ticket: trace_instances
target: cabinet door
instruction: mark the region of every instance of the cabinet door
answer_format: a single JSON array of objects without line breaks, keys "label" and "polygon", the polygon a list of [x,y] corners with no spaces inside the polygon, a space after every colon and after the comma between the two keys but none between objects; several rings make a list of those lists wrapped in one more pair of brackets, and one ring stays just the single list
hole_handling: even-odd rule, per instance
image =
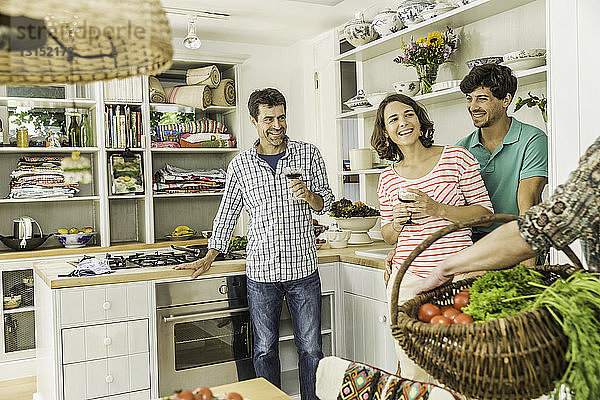
[{"label": "cabinet door", "polygon": [[396,341],[391,332],[388,305],[386,302],[374,301],[373,313],[375,330],[374,345],[374,358],[373,365],[388,372],[393,373],[397,370],[397,359],[395,351],[395,343]]},{"label": "cabinet door", "polygon": [[122,393],[129,391],[130,372],[128,356],[119,357],[109,358],[107,361],[107,368],[106,381],[108,384],[108,392],[110,395]]},{"label": "cabinet door", "polygon": [[84,321],[84,310],[83,306],[84,302],[83,290],[67,289],[69,290],[61,290],[60,295],[60,305],[61,325],[67,325]]},{"label": "cabinet door", "polygon": [[120,285],[118,286],[111,286],[106,288],[105,299],[103,306],[106,312],[105,315],[105,319],[111,319],[122,318],[127,316],[128,298],[127,293],[128,289],[127,285]]},{"label": "cabinet door", "polygon": [[129,356],[129,376],[130,382],[129,386],[131,391],[134,391],[144,389],[148,389],[150,386],[150,373],[149,368],[150,362],[149,357],[149,353],[145,353],[141,354],[137,354]]},{"label": "cabinet door", "polygon": [[125,355],[129,354],[129,348],[128,344],[129,340],[128,335],[128,323],[122,323],[106,324],[106,334],[103,343],[98,343],[106,346],[107,356],[110,357]]},{"label": "cabinet door", "polygon": [[127,315],[130,317],[144,317],[149,316],[149,303],[150,305],[149,296],[148,285],[145,283],[141,284],[129,284],[127,288]]},{"label": "cabinet door", "polygon": [[[109,374],[107,360],[102,358],[101,360],[89,361],[82,365],[80,364],[73,364],[68,367],[82,368],[85,372],[86,396],[79,399],[88,399],[105,396],[109,394],[108,390],[112,375]],[[65,386],[67,385],[67,381],[65,379]]]},{"label": "cabinet door", "polygon": [[86,356],[86,360],[92,360],[96,359],[105,358],[107,354],[107,349],[108,345],[105,341],[107,337],[106,332],[106,325],[96,325],[94,326],[90,326],[85,328],[85,338]]},{"label": "cabinet door", "polygon": [[144,352],[149,352],[149,342],[148,323],[148,319],[142,320],[129,322],[127,328],[128,332],[127,337],[128,342],[129,354],[132,354]]},{"label": "cabinet door", "polygon": [[62,334],[63,364],[67,364],[86,360],[86,354],[85,335],[84,328],[73,328],[71,329],[63,329]]},{"label": "cabinet door", "polygon": [[71,364],[69,365],[65,365],[63,371],[64,379],[64,383],[63,387],[64,391],[64,400],[79,400],[86,399],[86,368],[81,366],[81,364]]}]

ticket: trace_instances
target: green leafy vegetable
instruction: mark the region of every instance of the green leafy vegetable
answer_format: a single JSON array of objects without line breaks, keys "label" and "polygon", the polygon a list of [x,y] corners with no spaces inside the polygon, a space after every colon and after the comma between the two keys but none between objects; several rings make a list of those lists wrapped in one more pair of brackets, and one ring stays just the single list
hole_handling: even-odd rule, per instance
[{"label": "green leafy vegetable", "polygon": [[[484,322],[495,319],[508,317],[516,315],[528,306],[533,300],[521,297],[541,293],[543,289],[531,285],[530,281],[542,285],[542,275],[533,269],[523,265],[519,265],[510,270],[490,271],[475,281],[469,290],[470,296],[470,304],[462,310],[476,321]],[[510,299],[510,301],[503,300]]]},{"label": "green leafy vegetable", "polygon": [[546,288],[528,308],[548,307],[551,313],[561,326],[565,334],[569,339],[568,349],[565,358],[569,362],[567,370],[561,380],[557,381],[554,398],[558,400],[561,386],[565,384],[574,399],[600,399],[600,377],[598,373],[600,366],[600,322],[597,317],[600,310],[600,286],[599,275],[580,271],[565,280],[559,279],[549,287],[539,285],[540,288]]},{"label": "green leafy vegetable", "polygon": [[246,250],[246,245],[247,247],[248,240],[246,236],[236,236],[231,239],[230,244],[229,251],[237,251]]}]

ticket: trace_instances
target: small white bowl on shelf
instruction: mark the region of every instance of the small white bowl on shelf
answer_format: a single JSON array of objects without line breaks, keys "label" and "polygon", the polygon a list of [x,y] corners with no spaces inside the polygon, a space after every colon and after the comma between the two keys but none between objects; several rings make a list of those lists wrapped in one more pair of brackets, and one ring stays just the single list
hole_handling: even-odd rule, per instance
[{"label": "small white bowl on shelf", "polygon": [[534,49],[523,49],[507,53],[503,55],[503,61],[505,62],[514,60],[519,59],[535,57],[545,57],[546,53],[546,49],[540,48],[536,48]]},{"label": "small white bowl on shelf", "polygon": [[396,93],[405,95],[411,97],[416,95],[419,91],[420,85],[418,80],[411,80],[398,82],[393,83],[393,87]]},{"label": "small white bowl on shelf", "polygon": [[54,234],[57,238],[60,243],[66,248],[78,248],[85,247],[90,240],[92,239],[96,232],[92,232],[88,233],[82,232],[83,233],[63,234]]}]

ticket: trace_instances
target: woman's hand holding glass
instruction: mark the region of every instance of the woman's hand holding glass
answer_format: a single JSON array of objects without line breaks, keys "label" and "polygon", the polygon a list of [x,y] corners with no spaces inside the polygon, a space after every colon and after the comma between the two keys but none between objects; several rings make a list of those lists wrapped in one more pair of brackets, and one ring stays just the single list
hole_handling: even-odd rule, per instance
[{"label": "woman's hand holding glass", "polygon": [[406,209],[412,214],[417,214],[440,217],[441,215],[442,204],[434,200],[425,193],[417,189],[411,188],[405,190],[411,195],[414,202],[406,203]]},{"label": "woman's hand holding glass", "polygon": [[392,214],[393,216],[392,227],[395,231],[400,232],[402,228],[405,224],[410,221],[410,216],[411,214],[407,207],[407,203],[398,203],[393,207]]}]

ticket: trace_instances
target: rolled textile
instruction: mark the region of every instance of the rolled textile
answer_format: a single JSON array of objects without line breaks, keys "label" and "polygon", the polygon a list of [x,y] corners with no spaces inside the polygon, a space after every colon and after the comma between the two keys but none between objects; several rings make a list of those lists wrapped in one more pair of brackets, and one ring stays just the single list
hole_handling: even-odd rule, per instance
[{"label": "rolled textile", "polygon": [[186,85],[207,85],[211,88],[217,88],[221,80],[221,76],[219,71],[216,66],[212,65],[213,66],[202,67],[204,68],[188,69],[186,72]]},{"label": "rolled textile", "polygon": [[178,86],[170,89],[168,96],[168,102],[183,105],[189,106],[201,109],[205,109],[212,104],[212,94],[210,88],[206,85],[196,85],[194,86]]},{"label": "rolled textile", "polygon": [[188,133],[224,133],[228,131],[228,128],[222,123],[218,121],[212,120],[207,118],[203,118],[198,120],[191,122],[171,124],[166,124],[158,125],[155,129],[156,132],[161,132],[171,130]]},{"label": "rolled textile", "polygon": [[167,103],[167,96],[164,89],[161,84],[159,80],[154,76],[149,76],[150,99],[151,103]]},{"label": "rolled textile", "polygon": [[212,89],[212,104],[219,106],[235,106],[235,87],[233,79],[222,79],[219,85],[216,89]]}]

